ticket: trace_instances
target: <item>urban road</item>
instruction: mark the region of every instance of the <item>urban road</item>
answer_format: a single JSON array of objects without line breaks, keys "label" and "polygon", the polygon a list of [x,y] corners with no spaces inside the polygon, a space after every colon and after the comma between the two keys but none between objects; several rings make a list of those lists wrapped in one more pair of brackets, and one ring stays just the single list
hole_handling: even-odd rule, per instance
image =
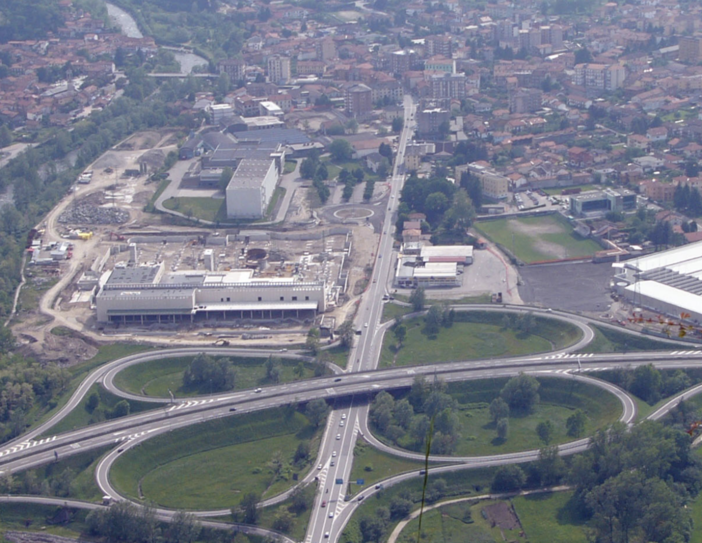
[{"label": "urban road", "polygon": [[[530,307],[455,306],[457,310],[529,311],[572,323],[582,331],[581,339],[567,349],[542,355],[436,364],[377,370],[383,335],[390,324],[380,325],[383,303],[392,272],[392,251],[394,220],[404,176],[402,168],[405,149],[413,131],[415,106],[410,97],[404,97],[405,125],[401,135],[391,182],[388,219],[382,227],[371,281],[361,300],[355,323],[362,336],[351,350],[347,371],[326,377],[268,387],[258,392],[251,390],[178,400],[145,397],[120,391],[114,384],[114,376],[125,367],[154,360],[205,353],[209,354],[265,357],[282,354],[280,350],[225,348],[175,348],[136,354],[109,363],[93,371],[81,384],[63,407],[47,421],[13,441],[0,446],[0,474],[25,470],[91,449],[113,445],[113,449],[102,459],[96,470],[96,480],[103,493],[116,500],[126,499],[112,487],[109,477],[110,468],[115,459],[129,449],[156,435],[206,421],[317,398],[335,399],[349,398],[330,414],[315,464],[299,485],[305,485],[318,478],[318,491],[305,539],[306,543],[336,541],[361,500],[376,492],[375,488],[364,489],[352,501],[345,501],[345,491],[351,471],[355,444],[359,434],[379,449],[401,457],[422,460],[424,456],[386,446],[373,436],[368,426],[368,396],[382,390],[410,386],[418,375],[435,376],[449,382],[514,375],[520,372],[586,381],[611,391],[622,403],[621,421],[631,425],[636,417],[636,404],[627,393],[609,383],[587,377],[586,373],[621,366],[635,366],[649,363],[666,368],[685,368],[702,366],[702,351],[687,343],[671,341],[671,352],[654,352],[607,354],[573,354],[594,338],[587,318]],[[50,429],[76,407],[96,382],[118,396],[155,403],[153,410],[57,435],[50,435]],[[432,467],[432,473],[531,461],[538,458],[538,450],[481,457],[453,457],[431,456],[430,461],[452,464]],[[95,509],[102,505],[54,498],[18,496],[6,496],[0,500],[66,505]],[[701,384],[673,398],[647,418],[660,419],[682,400],[702,392]],[[270,536],[279,541],[292,542],[287,536],[257,527],[236,525],[243,532]],[[583,439],[561,445],[558,450],[565,455],[584,451],[589,440]],[[415,471],[386,479],[382,483],[385,488],[418,475]],[[228,515],[229,509],[193,512],[199,518]],[[279,503],[291,495],[289,491],[265,501],[263,505]],[[169,520],[176,511],[157,509],[159,519]],[[225,523],[203,521],[214,527],[232,527]],[[303,354],[285,353],[288,358],[307,359]]]}]

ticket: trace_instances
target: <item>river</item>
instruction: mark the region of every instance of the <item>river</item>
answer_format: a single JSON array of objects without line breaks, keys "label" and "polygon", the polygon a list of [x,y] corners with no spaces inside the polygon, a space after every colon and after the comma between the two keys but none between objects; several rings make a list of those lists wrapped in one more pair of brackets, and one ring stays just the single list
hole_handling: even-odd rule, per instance
[{"label": "river", "polygon": [[[129,37],[136,38],[142,38],[143,36],[134,18],[126,11],[113,4],[106,2],[107,11],[110,18],[113,23],[120,27],[122,33]],[[192,71],[195,66],[207,65],[208,61],[204,58],[193,53],[172,51],[181,68],[181,74],[187,75]]]}]

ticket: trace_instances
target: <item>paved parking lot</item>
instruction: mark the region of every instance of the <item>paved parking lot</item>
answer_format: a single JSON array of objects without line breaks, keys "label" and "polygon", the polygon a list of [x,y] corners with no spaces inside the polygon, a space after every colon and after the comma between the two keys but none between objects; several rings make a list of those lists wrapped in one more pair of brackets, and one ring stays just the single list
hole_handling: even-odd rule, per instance
[{"label": "paved parking lot", "polygon": [[612,302],[610,297],[609,284],[614,272],[610,262],[597,264],[589,263],[571,263],[547,265],[525,266],[519,269],[523,284],[519,288],[519,293],[526,304],[531,303],[562,310],[604,313]]}]

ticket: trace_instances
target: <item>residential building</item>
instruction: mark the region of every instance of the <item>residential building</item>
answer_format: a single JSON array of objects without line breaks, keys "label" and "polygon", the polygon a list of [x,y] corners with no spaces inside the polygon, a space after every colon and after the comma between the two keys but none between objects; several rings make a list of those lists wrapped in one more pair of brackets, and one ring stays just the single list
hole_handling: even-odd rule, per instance
[{"label": "residential building", "polygon": [[702,36],[681,36],[679,39],[679,48],[678,59],[683,62],[695,64],[702,60]]},{"label": "residential building", "polygon": [[615,64],[610,65],[590,63],[588,64],[579,64],[575,66],[574,84],[589,89],[604,91],[615,91],[623,85],[626,75],[626,71],[623,65]]},{"label": "residential building", "polygon": [[332,37],[327,37],[322,39],[317,42],[317,58],[322,61],[328,61],[333,59],[337,57],[336,46],[334,41]]},{"label": "residential building", "polygon": [[291,65],[290,58],[276,55],[268,58],[267,63],[269,81],[276,84],[287,83],[291,78]]},{"label": "residential building", "polygon": [[371,88],[364,84],[360,83],[352,86],[346,89],[345,105],[347,113],[351,116],[361,118],[367,115],[372,111],[373,107],[372,92]]},{"label": "residential building", "polygon": [[462,74],[443,73],[434,75],[430,78],[431,88],[431,99],[462,99],[467,97],[467,83],[466,76]]},{"label": "residential building", "polygon": [[417,119],[417,132],[421,135],[439,135],[441,124],[450,122],[450,113],[447,109],[435,107],[418,110],[416,115]]},{"label": "residential building", "polygon": [[430,58],[425,61],[424,69],[427,71],[442,72],[449,74],[456,74],[456,61],[452,59],[448,59],[439,55],[434,57]]},{"label": "residential building", "polygon": [[609,188],[602,191],[596,190],[584,192],[570,197],[571,211],[572,215],[588,217],[602,216],[609,212],[619,212],[636,210],[636,193],[626,189],[613,189]]},{"label": "residential building", "polygon": [[235,83],[244,80],[245,76],[246,64],[243,59],[226,59],[218,61],[217,67],[220,74],[224,73],[228,75],[230,82]]},{"label": "residential building", "polygon": [[509,93],[509,109],[511,113],[532,113],[538,111],[542,106],[542,91],[538,89],[518,89]]}]

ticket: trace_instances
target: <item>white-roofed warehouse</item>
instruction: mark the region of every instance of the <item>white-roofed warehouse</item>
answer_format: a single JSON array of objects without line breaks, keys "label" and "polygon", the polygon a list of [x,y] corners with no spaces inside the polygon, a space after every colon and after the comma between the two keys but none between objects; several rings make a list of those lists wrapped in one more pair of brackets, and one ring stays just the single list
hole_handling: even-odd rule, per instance
[{"label": "white-roofed warehouse", "polygon": [[702,322],[702,242],[697,242],[677,248],[613,264],[616,270],[614,279],[616,291],[634,304],[680,318],[685,313],[691,315],[684,320]]}]

